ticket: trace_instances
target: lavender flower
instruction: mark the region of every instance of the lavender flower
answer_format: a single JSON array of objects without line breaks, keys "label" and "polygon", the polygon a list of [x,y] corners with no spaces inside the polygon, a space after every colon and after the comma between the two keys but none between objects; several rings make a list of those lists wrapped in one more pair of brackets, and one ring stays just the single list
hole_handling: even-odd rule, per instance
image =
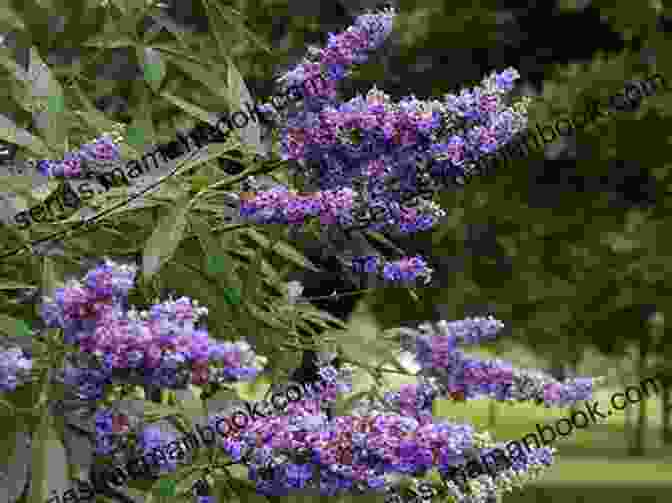
[{"label": "lavender flower", "polygon": [[[142,431],[139,440],[139,445],[143,455],[157,449],[165,448],[169,444],[177,439],[177,435],[173,433],[163,430],[157,426],[147,426]],[[177,462],[165,456],[163,460],[159,460],[159,469],[160,473],[168,473],[176,471],[177,467]]]},{"label": "lavender flower", "polygon": [[[47,326],[63,327],[65,343],[77,345],[81,351],[95,358],[95,367],[105,371],[105,380],[109,376],[135,377],[149,384],[172,388],[183,388],[189,383],[201,385],[216,377],[218,381],[252,380],[260,370],[256,364],[256,355],[245,341],[234,343],[218,343],[209,336],[207,330],[198,326],[200,319],[208,313],[207,308],[200,307],[197,302],[185,297],[152,305],[149,310],[141,312],[126,308],[128,294],[133,285],[136,268],[107,261],[86,274],[82,283],[71,279],[64,288],[57,289],[55,300],[47,299],[40,310]],[[81,376],[70,371],[69,382],[80,385]],[[100,380],[96,386],[85,393],[97,395],[100,391]]]},{"label": "lavender flower", "polygon": [[5,391],[14,391],[17,387],[25,383],[29,379],[33,364],[32,359],[25,354],[21,348],[7,348],[0,352],[0,390]]},{"label": "lavender flower", "polygon": [[114,162],[120,160],[120,152],[118,144],[120,140],[118,136],[106,133],[90,142],[83,145],[77,150],[72,151],[65,154],[64,158],[59,161],[53,160],[41,160],[37,162],[36,167],[41,174],[48,177],[65,178],[67,179],[83,177],[86,172],[86,163],[92,164],[96,162]]}]

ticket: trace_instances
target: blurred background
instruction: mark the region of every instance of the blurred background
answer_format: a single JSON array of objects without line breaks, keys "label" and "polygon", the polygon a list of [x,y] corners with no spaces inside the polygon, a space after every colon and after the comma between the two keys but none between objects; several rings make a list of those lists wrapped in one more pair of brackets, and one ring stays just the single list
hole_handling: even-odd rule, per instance
[{"label": "blurred background", "polygon": [[[410,254],[423,254],[435,270],[433,283],[410,296],[407,290],[382,288],[314,303],[349,323],[352,357],[366,358],[366,348],[384,328],[491,314],[506,324],[504,336],[486,351],[522,366],[543,368],[560,377],[604,375],[609,381],[596,398],[605,404],[612,394],[643,379],[672,370],[672,281],[672,241],[668,243],[670,210],[670,167],[672,94],[662,92],[640,100],[573,135],[565,137],[466,186],[447,189],[438,199],[448,214],[435,230],[406,237],[388,232],[389,242]],[[618,1],[530,0],[525,2],[485,0],[455,1],[402,0],[390,3],[400,11],[391,39],[344,87],[344,96],[367,91],[373,84],[398,98],[412,93],[423,99],[477,84],[487,73],[513,66],[522,74],[515,93],[534,96],[530,114],[530,129],[582,110],[591,98],[606,99],[627,85],[659,72],[672,83],[672,6],[669,0]],[[504,497],[506,502],[669,501],[672,484],[672,383],[659,382],[660,393],[556,443],[558,462],[536,486]],[[274,91],[272,78],[302,58],[307,44],[323,44],[329,32],[340,31],[373,2],[330,0],[242,0],[218,3],[240,10],[248,29],[274,48],[273,57],[243,38],[231,36],[236,62],[254,96],[267,97]],[[62,12],[72,16],[79,1],[0,0],[0,32],[20,65],[29,65],[25,42],[15,35],[13,21],[2,18],[2,2],[23,13],[34,4],[49,4],[51,15],[32,20],[47,27],[33,44],[47,49],[48,61],[65,72],[78,67],[81,42],[92,34],[64,28]],[[320,243],[297,237],[296,246],[324,272],[295,272],[291,278],[303,281],[307,297],[346,293],[368,286],[347,272],[336,258],[345,251],[370,247],[358,233],[348,237],[325,232]],[[516,439],[535,430],[537,423],[553,422],[569,412],[528,406],[500,406],[481,401],[436,408],[439,415],[464,419],[493,432],[498,440]],[[105,48],[88,91],[99,109],[124,122],[132,119],[131,89],[140,72],[129,48]],[[147,31],[181,27],[197,37],[211,29],[201,3],[194,0],[165,1],[162,15],[146,19]],[[91,19],[87,29],[102,29],[102,18]],[[21,119],[19,110],[3,109],[2,114]],[[2,152],[6,165],[13,163],[12,150]],[[359,376],[358,390],[368,385],[365,376]],[[209,111],[216,106],[204,100],[200,105]],[[403,383],[390,379],[390,388]]]}]

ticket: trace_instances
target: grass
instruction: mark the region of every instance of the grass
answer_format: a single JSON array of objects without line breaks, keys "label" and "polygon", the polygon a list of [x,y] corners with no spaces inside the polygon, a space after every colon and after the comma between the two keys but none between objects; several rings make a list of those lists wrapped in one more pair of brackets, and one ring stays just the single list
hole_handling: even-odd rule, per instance
[{"label": "grass", "polygon": [[568,458],[559,456],[556,462],[536,485],[575,484],[589,484],[593,485],[605,483],[614,484],[623,484],[631,486],[637,484],[672,484],[672,465],[668,462],[655,461],[647,459],[636,461],[632,459],[619,460],[600,458],[588,459],[578,458]]}]

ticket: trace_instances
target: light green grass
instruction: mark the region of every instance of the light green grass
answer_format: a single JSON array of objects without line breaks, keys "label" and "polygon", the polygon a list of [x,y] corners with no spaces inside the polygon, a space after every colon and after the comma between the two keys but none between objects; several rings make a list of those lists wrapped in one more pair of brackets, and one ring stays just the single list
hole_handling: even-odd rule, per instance
[{"label": "light green grass", "polygon": [[555,464],[548,470],[540,480],[535,483],[536,485],[573,484],[587,483],[592,484],[599,484],[603,483],[631,485],[638,484],[667,484],[672,485],[672,465],[669,459],[656,462],[650,461],[617,460],[604,458],[587,459],[579,458],[568,458],[558,457]]}]

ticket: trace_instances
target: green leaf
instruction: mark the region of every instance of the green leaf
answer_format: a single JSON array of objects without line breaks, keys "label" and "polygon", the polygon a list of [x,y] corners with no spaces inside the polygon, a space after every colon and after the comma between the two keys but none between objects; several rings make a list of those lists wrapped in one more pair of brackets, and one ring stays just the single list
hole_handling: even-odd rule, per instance
[{"label": "green leaf", "polygon": [[51,428],[51,419],[48,408],[43,404],[41,418],[32,442],[31,471],[32,475],[30,489],[30,503],[45,503],[48,492],[48,469],[49,451],[57,437]]},{"label": "green leaf", "polygon": [[32,96],[47,108],[47,118],[45,126],[41,128],[39,120],[36,124],[46,140],[48,145],[62,153],[65,153],[65,141],[67,137],[68,128],[64,112],[65,108],[64,93],[62,86],[54,76],[48,66],[42,59],[37,49],[33,46],[30,51],[30,65],[28,71]]},{"label": "green leaf", "polygon": [[261,263],[263,256],[263,252],[264,248],[259,247],[256,252],[254,261],[248,268],[244,286],[244,295],[249,302],[254,302],[257,297],[257,292],[261,277]]},{"label": "green leaf", "polygon": [[156,229],[147,242],[143,254],[143,275],[148,279],[152,277],[160,268],[164,263],[172,257],[184,235],[187,222],[187,217],[189,209],[189,196],[185,195],[177,201],[174,208],[166,215],[161,219]]},{"label": "green leaf", "polygon": [[154,402],[146,401],[144,404],[144,411],[143,415],[144,421],[151,422],[155,422],[161,419],[182,416],[185,420],[189,420],[184,414],[182,410],[176,407],[160,404]]},{"label": "green leaf", "polygon": [[48,101],[48,106],[47,110],[53,114],[63,113],[65,110],[65,104],[63,95],[53,95],[49,96]]},{"label": "green leaf", "polygon": [[217,274],[225,272],[227,266],[227,262],[225,257],[221,256],[208,256],[208,264],[207,271],[212,274]]},{"label": "green leaf", "polygon": [[3,281],[1,282],[0,283],[0,290],[10,290],[19,289],[32,288],[36,288],[36,286],[23,283],[20,283],[12,281]]},{"label": "green leaf", "polygon": [[227,49],[227,45],[222,37],[222,33],[226,33],[228,30],[222,26],[221,14],[215,10],[216,1],[208,0],[202,0],[205,11],[208,18],[209,24],[212,28],[212,32],[215,38],[216,43],[221,57],[226,57],[228,53]]},{"label": "green leaf", "polygon": [[198,63],[190,61],[185,57],[170,52],[169,50],[158,47],[157,49],[169,60],[174,64],[182,69],[187,75],[203,84],[208,90],[216,96],[220,97],[224,100],[228,100],[228,94],[226,91],[226,83],[219,77],[217,72],[213,70],[210,65],[206,66],[202,62]]},{"label": "green leaf", "polygon": [[29,79],[28,74],[23,67],[22,67],[16,62],[10,49],[0,46],[0,64],[19,82],[24,85],[29,85]]},{"label": "green leaf", "polygon": [[341,396],[338,397],[334,406],[333,412],[335,416],[341,416],[350,415],[352,410],[353,404],[358,401],[365,398],[370,394],[369,391],[361,391],[351,396],[346,399]]},{"label": "green leaf", "polygon": [[140,81],[136,81],[137,89],[136,96],[139,96],[139,103],[134,112],[134,117],[132,122],[127,129],[127,136],[131,145],[140,152],[145,152],[147,148],[156,142],[156,137],[154,125],[152,117],[152,107],[151,103],[152,99],[151,93],[147,87]]},{"label": "green leaf", "polygon": [[47,145],[39,138],[34,136],[26,130],[18,127],[15,123],[4,115],[0,114],[0,140],[7,141],[25,148],[35,155],[42,158],[50,158],[52,155]]},{"label": "green leaf", "polygon": [[169,479],[162,479],[159,481],[158,490],[160,495],[166,497],[171,497],[175,496],[176,492],[176,481]]},{"label": "green leaf", "polygon": [[13,193],[27,196],[32,199],[32,191],[35,186],[35,181],[32,176],[24,175],[9,175],[2,177],[2,191],[6,193]]},{"label": "green leaf", "polygon": [[[287,260],[303,268],[316,272],[320,272],[320,269],[307,259],[300,252],[290,245],[282,241],[278,241],[273,248],[273,251]],[[244,234],[264,248],[270,247],[270,240],[253,228],[247,228],[241,231]]]},{"label": "green leaf", "polygon": [[0,23],[3,25],[13,29],[25,30],[26,27],[21,18],[17,15],[15,11],[9,7],[5,5],[6,6],[0,6]]},{"label": "green leaf", "polygon": [[198,106],[188,102],[185,100],[166,91],[159,92],[159,94],[166,99],[189,114],[215,127],[219,119],[216,115],[205,110]]},{"label": "green leaf", "polygon": [[[254,108],[255,102],[246,86],[241,74],[231,60],[229,60],[228,71],[228,84],[227,89],[229,96],[229,103],[233,110],[237,111],[242,110],[247,103]],[[261,131],[259,123],[250,119],[244,128],[237,128],[236,132],[243,142],[252,148],[254,152],[260,155],[265,155],[267,152],[261,142]]]},{"label": "green leaf", "polygon": [[22,320],[18,320],[16,330],[17,328],[17,335],[22,336],[31,336],[32,332],[29,326],[26,322]]},{"label": "green leaf", "polygon": [[119,125],[105,116],[106,115],[98,110],[84,92],[76,81],[72,83],[71,90],[73,90],[79,99],[85,110],[77,110],[75,113],[80,117],[82,121],[92,127],[97,135],[113,130]]},{"label": "green leaf", "polygon": [[101,33],[85,41],[82,45],[89,47],[94,47],[110,49],[126,47],[134,47],[137,43],[132,34],[125,31],[121,20],[115,19],[108,17],[105,25]]},{"label": "green leaf", "polygon": [[166,64],[163,59],[161,53],[152,48],[146,47],[145,48],[137,47],[138,60],[139,60],[144,71],[144,77],[147,82],[154,91],[158,91],[163,80],[166,74]]},{"label": "green leaf", "polygon": [[287,330],[288,326],[280,320],[263,310],[252,304],[246,304],[247,309],[254,318],[260,321],[273,328],[281,330]]},{"label": "green leaf", "polygon": [[235,144],[229,141],[225,143],[209,144],[201,151],[192,156],[180,161],[173,176],[177,177],[186,172],[200,165],[220,157],[224,154],[236,148]]},{"label": "green leaf", "polygon": [[[57,273],[56,273],[54,260],[49,257],[43,257],[42,262],[42,281],[43,295],[53,297],[56,290],[60,285]],[[39,309],[39,305],[35,305],[36,310]]]},{"label": "green leaf", "polygon": [[134,126],[129,126],[127,129],[127,139],[128,143],[137,149],[140,150],[145,146],[146,140],[144,129],[140,127]]},{"label": "green leaf", "polygon": [[[195,388],[199,389],[191,384],[183,393],[178,402],[178,406],[183,410],[184,414],[190,418],[192,422],[203,417],[204,414],[203,403],[199,398],[201,392],[196,392]],[[188,393],[188,397],[184,397],[184,393]]]},{"label": "green leaf", "polygon": [[[164,11],[157,7],[151,7],[147,13],[160,27],[164,28],[175,36],[175,37],[180,43],[183,48],[187,49],[188,45],[185,40],[185,31],[167,15]],[[145,38],[145,43],[155,39],[161,34],[161,30],[158,30],[154,35],[149,38]]]},{"label": "green leaf", "polygon": [[231,305],[240,305],[241,295],[239,290],[234,288],[225,288],[223,293],[225,298],[226,302]]},{"label": "green leaf", "polygon": [[2,314],[0,314],[0,332],[4,333],[10,336],[25,335],[21,332],[25,329],[25,322],[21,320]]},{"label": "green leaf", "polygon": [[[247,28],[244,23],[244,17],[242,13],[229,6],[223,5],[216,1],[215,6],[218,10],[223,20],[241,31],[249,38],[266,52],[272,55],[272,51],[269,46],[264,43],[255,33]],[[235,17],[239,18],[236,22],[230,20]]]}]

